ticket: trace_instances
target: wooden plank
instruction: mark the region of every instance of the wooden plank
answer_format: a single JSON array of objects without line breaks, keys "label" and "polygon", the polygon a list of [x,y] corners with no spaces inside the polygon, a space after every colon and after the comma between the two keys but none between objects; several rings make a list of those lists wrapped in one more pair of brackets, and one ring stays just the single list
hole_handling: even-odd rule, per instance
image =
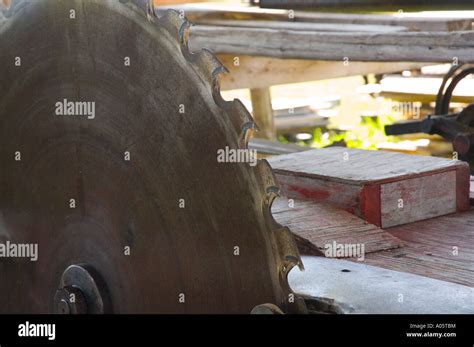
[{"label": "wooden plank", "polygon": [[271,160],[272,168],[278,172],[288,172],[294,175],[301,175],[305,177],[320,178],[326,178],[332,181],[355,185],[367,183],[394,181],[405,178],[412,178],[414,174],[444,170],[450,170],[459,166],[466,167],[466,163],[456,160],[424,156],[408,155],[394,152],[362,150],[342,147],[331,147],[276,157]]},{"label": "wooden plank", "polygon": [[408,28],[402,26],[384,25],[360,24],[346,24],[342,25],[338,23],[313,23],[280,21],[236,20],[209,20],[202,24],[211,26],[232,27],[271,29],[279,29],[299,31],[336,32],[395,32],[408,31]]},{"label": "wooden plank", "polygon": [[205,47],[219,54],[236,54],[262,56],[290,59],[301,59],[347,61],[405,61],[428,62],[452,62],[455,56],[459,62],[474,62],[474,32],[470,31],[449,33],[443,32],[408,32],[386,33],[332,33],[308,32],[284,30],[248,28],[218,27],[197,25],[191,28],[190,37],[190,45],[192,52]]},{"label": "wooden plank", "polygon": [[[439,88],[442,82],[442,78],[432,77],[413,77],[387,76],[381,80],[381,95],[397,100],[404,101],[414,100],[426,103],[433,101],[435,101]],[[453,93],[452,102],[474,102],[474,97],[472,91],[474,88],[474,79],[470,78],[465,78],[457,85]]]},{"label": "wooden plank", "polygon": [[[397,271],[412,273],[437,279],[474,287],[474,210],[469,211],[398,226],[381,231],[376,228],[374,233],[367,232],[359,219],[342,211],[326,205],[295,199],[293,208],[289,207],[288,200],[282,198],[276,200],[272,209],[273,216],[280,224],[289,225],[296,238],[300,252],[304,254],[321,255],[325,244],[333,242],[342,243],[364,243],[366,247],[365,264],[377,266]],[[391,248],[383,250],[387,246]]]},{"label": "wooden plank", "polygon": [[282,133],[286,134],[291,133],[295,134],[305,132],[312,132],[314,128],[319,127],[325,127],[329,124],[329,120],[316,114],[306,114],[308,115],[288,116],[282,116],[274,117],[275,126],[277,130],[277,133]]},{"label": "wooden plank", "polygon": [[153,0],[155,6],[170,5],[182,4],[187,3],[198,2],[202,2],[206,0]]},{"label": "wooden plank", "polygon": [[247,56],[238,54],[234,55],[221,54],[217,57],[230,72],[222,77],[221,82],[221,89],[226,90],[248,88],[264,88],[274,85],[305,82],[328,79],[361,75],[391,73],[420,68],[427,63],[399,62],[392,63],[384,62],[350,62],[347,65],[342,62],[320,61],[293,59],[282,59],[267,57]]},{"label": "wooden plank", "polygon": [[290,143],[284,144],[278,141],[272,141],[264,139],[257,138],[253,138],[249,140],[248,148],[252,150],[256,150],[259,155],[277,155],[293,153],[303,151],[310,150],[309,148]]},{"label": "wooden plank", "polygon": [[271,9],[261,9],[254,6],[250,6],[240,3],[210,3],[206,4],[188,4],[164,6],[156,6],[155,10],[158,13],[171,9],[183,12],[187,18],[194,23],[203,22],[214,19],[243,20],[252,20],[256,19],[261,20],[287,20],[290,18],[289,11],[285,10]]},{"label": "wooden plank", "polygon": [[[445,214],[456,213],[456,171],[451,171],[443,173],[383,184],[381,186],[381,223],[384,228],[430,218]],[[403,201],[403,207],[400,207],[399,201]]]},{"label": "wooden plank", "polygon": [[399,226],[385,230],[387,232],[401,240],[403,244],[402,248],[368,254],[365,258],[365,262],[370,265],[374,265],[393,270],[412,273],[437,279],[474,287],[474,209],[470,211]]},{"label": "wooden plank", "polygon": [[[410,0],[335,0],[259,0],[258,5],[264,8],[304,8],[308,9],[315,8],[323,8],[327,7],[334,8],[334,7],[339,8],[341,7],[358,9],[368,7],[374,10],[382,8],[390,8],[396,11],[400,6],[437,7],[447,5],[445,0],[421,0],[416,1]],[[454,6],[471,5],[471,0],[451,0],[449,4]]]},{"label": "wooden plank", "polygon": [[263,20],[286,21],[321,23],[354,24],[385,25],[403,26],[415,31],[458,31],[471,30],[474,17],[474,11],[464,11],[462,16],[450,15],[449,11],[445,16],[440,17],[438,13],[434,14],[430,13],[378,14],[355,14],[339,13],[295,11],[276,9],[262,9],[255,7],[251,7],[241,4],[212,4],[194,4],[178,5],[158,7],[158,11],[170,8],[174,8],[183,12],[192,22],[204,24],[210,20]]},{"label": "wooden plank", "polygon": [[[389,99],[396,101],[403,102],[420,102],[426,104],[436,101],[436,95],[427,93],[423,93],[421,89],[419,93],[413,93],[407,92],[407,93],[400,91],[384,91],[380,92],[380,96]],[[450,102],[459,103],[474,103],[474,96],[462,95],[453,95]]]},{"label": "wooden plank", "polygon": [[397,225],[469,209],[469,167],[467,163],[448,159],[403,154],[394,152],[370,151],[334,147],[286,155],[270,158],[269,162],[284,194],[289,197],[310,199],[318,202],[331,204],[362,217],[370,223],[383,227]]},{"label": "wooden plank", "polygon": [[407,27],[411,31],[433,31],[437,32],[444,31],[464,31],[472,30],[472,25],[474,18],[474,13],[467,13],[462,17],[449,17],[449,13],[444,17],[435,16],[433,13],[431,17],[420,13],[388,14],[359,14],[308,12],[296,11],[295,15],[296,21],[311,22],[323,22],[328,23],[351,24],[392,25]]},{"label": "wooden plank", "polygon": [[[273,161],[279,157],[274,157],[268,159],[275,173],[276,178],[281,189],[282,194],[290,198],[300,199],[304,199],[341,207],[345,210],[362,217],[363,212],[359,203],[359,198],[362,194],[362,190],[361,186],[355,185],[348,185],[338,181],[322,179],[315,180],[313,177],[307,177],[300,175],[295,175],[280,171],[274,166]],[[374,223],[379,225],[381,223]]]},{"label": "wooden plank", "polygon": [[275,201],[272,207],[272,213],[276,221],[283,225],[288,226],[296,237],[301,254],[324,255],[326,245],[335,243],[344,245],[349,244],[356,245],[364,245],[364,253],[368,253],[401,247],[402,243],[399,239],[387,233],[383,230],[371,224],[366,223],[361,219],[348,212],[335,208],[329,205],[320,204],[310,201],[301,200],[297,199],[293,201],[290,208],[287,199],[281,198]]}]

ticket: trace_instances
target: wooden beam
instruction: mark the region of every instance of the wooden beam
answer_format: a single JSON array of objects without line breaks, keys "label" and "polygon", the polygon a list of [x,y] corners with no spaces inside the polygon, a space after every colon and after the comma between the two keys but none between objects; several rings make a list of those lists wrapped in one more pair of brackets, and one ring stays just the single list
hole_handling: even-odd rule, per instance
[{"label": "wooden beam", "polygon": [[189,3],[194,2],[202,2],[206,0],[153,0],[155,6],[169,5],[173,5]]},{"label": "wooden beam", "polygon": [[[417,93],[398,91],[382,91],[379,95],[385,98],[400,102],[420,102],[426,104],[436,101],[436,95],[432,94],[421,93]],[[458,103],[474,103],[474,96],[460,95],[453,95],[451,98],[451,102]]]},{"label": "wooden beam", "polygon": [[466,16],[461,18],[445,17],[432,17],[415,13],[399,14],[357,14],[335,13],[309,12],[295,11],[295,20],[302,22],[338,23],[342,25],[349,24],[360,24],[402,26],[409,28],[412,31],[459,31],[472,30],[472,25],[474,18],[474,14],[466,14]]},{"label": "wooden beam", "polygon": [[259,129],[259,131],[255,133],[255,137],[267,139],[272,140],[276,139],[276,132],[274,124],[272,104],[271,103],[271,96],[269,88],[263,88],[261,89],[252,89],[250,90],[252,105],[252,110],[253,117]]},{"label": "wooden beam", "polygon": [[274,9],[262,9],[255,7],[250,7],[239,4],[214,4],[192,4],[165,6],[158,7],[158,11],[173,8],[184,11],[185,14],[192,22],[204,24],[210,20],[256,20],[287,21],[319,23],[359,24],[404,26],[416,31],[455,31],[472,30],[472,25],[474,18],[474,11],[464,11],[465,15],[460,17],[450,16],[448,12],[445,17],[427,15],[423,13],[385,14],[359,14],[316,12],[310,12]]},{"label": "wooden beam", "polygon": [[236,3],[232,4],[216,3],[210,3],[208,4],[188,4],[163,6],[161,5],[156,7],[156,12],[165,11],[170,8],[180,11],[184,11],[185,16],[191,21],[195,23],[208,20],[209,19],[250,20],[254,19],[273,20],[287,20],[290,18],[288,10],[261,9],[257,7],[251,7]]},{"label": "wooden beam", "polygon": [[425,9],[442,8],[465,8],[473,3],[469,0],[451,0],[448,2],[445,0],[421,0],[416,1],[410,0],[259,0],[259,6],[263,8],[274,8],[279,9],[283,8],[290,9],[312,9],[319,8],[339,10],[341,8],[346,8],[360,10],[379,11],[383,10],[388,11],[397,11],[401,8],[406,9],[421,8]]},{"label": "wooden beam", "polygon": [[247,56],[235,55],[237,56],[223,54],[218,56],[220,60],[231,73],[224,75],[221,81],[221,89],[225,90],[249,88],[265,88],[274,85],[296,83],[328,79],[361,75],[390,73],[419,68],[427,64],[423,63],[402,62],[398,63],[378,62],[349,62],[349,64],[343,64],[343,62],[319,61],[291,59],[283,59],[264,57]]},{"label": "wooden beam", "polygon": [[191,50],[195,51],[201,48],[207,48],[217,53],[262,56],[289,59],[305,59],[343,61],[345,59],[351,61],[406,61],[429,62],[452,62],[455,58],[459,62],[474,62],[474,31],[446,33],[434,32],[361,33],[342,33],[314,32],[267,29],[224,27],[203,26],[197,25],[192,28],[190,42]]},{"label": "wooden beam", "polygon": [[312,23],[281,21],[243,20],[209,20],[204,23],[210,26],[233,27],[251,28],[270,29],[279,29],[301,31],[336,32],[393,32],[408,31],[408,28],[403,26],[370,24],[346,24],[342,25],[339,23]]},{"label": "wooden beam", "polygon": [[[389,76],[381,80],[381,95],[388,98],[399,101],[419,101],[423,103],[427,103],[435,101],[439,88],[442,82],[442,78],[430,77],[409,77]],[[451,100],[453,102],[457,102],[470,103],[474,102],[474,95],[473,91],[474,87],[474,80],[472,79],[466,78],[457,85],[453,93]]]},{"label": "wooden beam", "polygon": [[264,139],[258,138],[253,138],[249,140],[248,148],[255,150],[259,153],[257,154],[266,156],[271,155],[277,155],[286,154],[304,151],[312,149],[309,147],[305,147],[290,143],[285,144],[278,141],[272,141]]}]

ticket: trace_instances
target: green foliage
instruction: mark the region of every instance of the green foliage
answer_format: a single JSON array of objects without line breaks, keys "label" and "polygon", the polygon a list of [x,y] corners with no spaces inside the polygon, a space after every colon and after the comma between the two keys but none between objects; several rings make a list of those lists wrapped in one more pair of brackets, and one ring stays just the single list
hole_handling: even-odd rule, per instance
[{"label": "green foliage", "polygon": [[313,138],[309,145],[315,148],[321,148],[326,147],[333,144],[333,143],[343,141],[347,133],[342,132],[338,132],[334,130],[326,130],[324,131],[320,128],[316,128],[313,132]]},{"label": "green foliage", "polygon": [[288,144],[290,142],[282,135],[278,135],[278,141],[284,144]]},{"label": "green foliage", "polygon": [[319,128],[315,129],[313,133],[313,140],[310,144],[311,147],[320,148],[328,146],[336,142],[344,141],[347,147],[351,148],[370,149],[377,149],[377,144],[384,142],[396,142],[396,139],[392,136],[386,136],[384,129],[385,125],[394,123],[392,117],[387,116],[379,117],[362,117],[361,121],[349,131],[343,132],[329,129],[323,132],[323,130]]}]

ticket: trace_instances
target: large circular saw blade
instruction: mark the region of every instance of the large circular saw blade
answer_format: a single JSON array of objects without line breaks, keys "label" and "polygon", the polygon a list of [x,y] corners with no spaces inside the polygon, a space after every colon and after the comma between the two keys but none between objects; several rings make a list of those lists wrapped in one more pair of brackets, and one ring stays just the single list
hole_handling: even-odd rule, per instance
[{"label": "large circular saw blade", "polygon": [[95,312],[90,296],[93,291],[80,270],[69,271],[71,266],[83,266],[91,271],[100,293],[104,313],[249,313],[255,305],[272,302],[285,311],[296,311],[297,307],[287,283],[287,272],[300,261],[289,230],[274,222],[269,209],[277,190],[268,164],[262,160],[255,168],[246,163],[222,163],[217,160],[217,150],[244,148],[252,120],[239,101],[225,102],[220,96],[217,80],[223,68],[209,52],[189,53],[186,40],[189,24],[173,11],[158,19],[148,1],[78,0],[61,1],[55,0],[13,1],[10,8],[0,13],[0,95],[0,243],[4,245],[38,245],[37,259],[4,255],[0,260],[0,313],[44,313],[57,311],[58,290],[67,284],[84,292],[89,312]]}]

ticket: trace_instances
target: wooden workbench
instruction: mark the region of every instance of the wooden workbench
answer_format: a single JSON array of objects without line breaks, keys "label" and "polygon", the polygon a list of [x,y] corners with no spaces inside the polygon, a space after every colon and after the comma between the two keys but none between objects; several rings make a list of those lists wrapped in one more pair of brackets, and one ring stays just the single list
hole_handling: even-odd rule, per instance
[{"label": "wooden workbench", "polygon": [[[295,235],[301,253],[312,255],[325,255],[325,247],[330,243],[364,245],[364,263],[394,270],[416,274],[474,287],[474,209],[469,208],[469,170],[466,163],[445,159],[377,151],[352,150],[345,148],[328,148],[276,156],[269,159],[285,198],[275,201],[272,211],[275,219],[281,224],[289,226]],[[387,223],[377,226],[355,208],[348,208],[351,203],[360,204],[362,195],[351,195],[354,190],[358,191],[366,185],[373,186],[387,178],[398,180],[399,184],[390,186],[387,192],[391,197],[407,194],[415,200],[405,201],[403,208],[391,210]],[[430,181],[423,183],[417,179],[440,173],[458,169],[465,173],[450,183],[448,177],[438,177],[435,185],[428,189]],[[366,202],[372,211],[384,211],[383,206],[378,205],[378,199],[383,200],[383,189]],[[463,209],[450,209],[445,199],[449,195],[463,201]],[[419,183],[403,188],[405,184],[415,179]]]},{"label": "wooden workbench", "polygon": [[[474,209],[462,213],[458,213],[385,229],[381,229],[369,224],[347,212],[330,206],[305,200],[293,199],[294,208],[289,208],[287,199],[283,198],[276,202],[273,211],[274,218],[282,225],[289,225],[296,237],[301,254],[318,255],[324,256],[324,246],[334,241],[340,244],[365,244],[365,255],[363,263],[397,271],[415,274],[467,286],[474,287]],[[356,258],[345,258],[350,261],[359,262]]]}]

